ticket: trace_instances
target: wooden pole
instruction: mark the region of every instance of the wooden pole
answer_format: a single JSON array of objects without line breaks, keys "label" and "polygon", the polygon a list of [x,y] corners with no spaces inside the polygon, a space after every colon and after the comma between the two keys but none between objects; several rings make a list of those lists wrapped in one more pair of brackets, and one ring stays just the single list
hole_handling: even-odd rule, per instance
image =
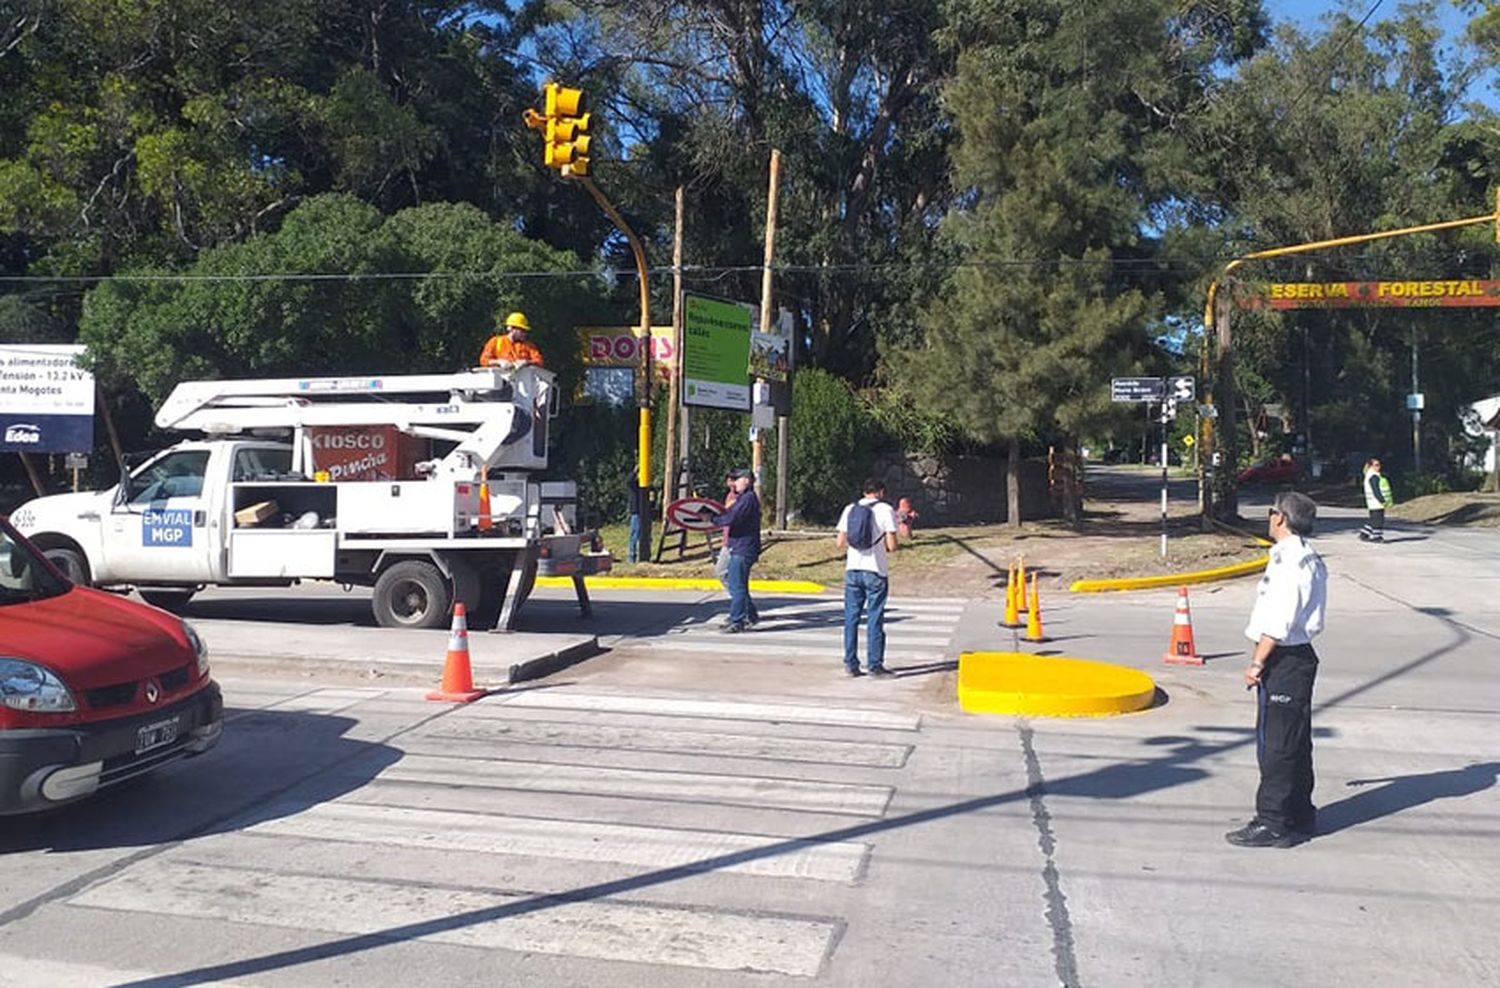
[{"label": "wooden pole", "polygon": [[103,389],[96,386],[96,403],[103,418],[111,448],[117,465],[124,465],[124,453],[109,403]]},{"label": "wooden pole", "polygon": [[[771,152],[763,267],[760,324],[761,332],[769,332],[773,322],[772,295],[773,278],[772,269],[774,256],[779,190],[780,150],[773,148]],[[752,453],[752,467],[758,494],[763,463],[764,441],[761,431],[757,428]],[[764,385],[764,381],[757,377],[756,386]],[[778,518],[782,509],[778,503]]]},{"label": "wooden pole", "polygon": [[670,501],[685,495],[680,486],[678,416],[682,419],[681,456],[686,460],[688,449],[687,408],[681,407],[681,359],[683,339],[682,286],[682,260],[684,189],[680,184],[675,191],[675,216],[673,250],[673,358],[675,365],[671,370],[665,442],[665,466],[662,505],[662,523],[666,524],[666,510]]},{"label": "wooden pole", "polygon": [[24,452],[17,452],[19,456],[37,496],[45,496],[46,492],[41,478],[29,455]]}]

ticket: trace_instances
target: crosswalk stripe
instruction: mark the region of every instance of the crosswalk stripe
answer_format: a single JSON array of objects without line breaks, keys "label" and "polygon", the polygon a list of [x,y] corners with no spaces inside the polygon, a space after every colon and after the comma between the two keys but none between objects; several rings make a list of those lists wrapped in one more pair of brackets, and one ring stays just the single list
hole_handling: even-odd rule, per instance
[{"label": "crosswalk stripe", "polygon": [[916,731],[920,726],[920,716],[913,713],[864,707],[815,706],[769,702],[742,702],[673,697],[595,693],[577,693],[561,690],[534,690],[498,698],[498,702],[506,706],[563,710],[614,712],[726,720],[742,720],[858,727],[887,730]]},{"label": "crosswalk stripe", "polygon": [[477,741],[492,744],[541,745],[571,748],[622,750],[806,763],[816,763],[875,768],[898,768],[904,765],[912,749],[910,745],[701,731],[663,729],[578,722],[452,717],[442,719],[409,738]]},{"label": "crosswalk stripe", "polygon": [[773,846],[786,847],[784,853],[711,866],[707,869],[765,877],[807,879],[812,881],[851,883],[859,876],[870,846],[855,842],[821,843],[739,833],[689,830],[348,803],[330,803],[314,806],[296,814],[272,818],[248,828],[247,833],[308,838],[392,847],[420,848],[637,866],[653,869],[687,867]]},{"label": "crosswalk stripe", "polygon": [[485,949],[733,971],[740,970],[806,977],[817,976],[839,926],[823,917],[791,918],[601,900],[572,901],[562,898],[414,884],[292,874],[161,860],[142,863],[70,899],[71,906],[200,918],[241,924],[445,943]]},{"label": "crosswalk stripe", "polygon": [[[761,623],[733,640],[748,645],[767,643],[782,646],[795,646],[801,644],[813,646],[842,643],[842,627],[824,633],[781,631]],[[909,647],[922,646],[945,648],[951,640],[951,634],[937,635],[918,635],[903,631],[894,633],[888,631],[886,637],[887,643]],[[724,632],[718,627],[708,627],[700,630],[688,630],[650,638],[651,642],[662,641],[675,642],[683,639],[702,640],[725,640]],[[865,639],[864,629],[861,628],[860,639]]]},{"label": "crosswalk stripe", "polygon": [[[830,661],[836,666],[842,665],[843,647],[826,645],[815,647],[791,645],[767,638],[757,642],[745,642],[715,638],[678,638],[669,640],[655,639],[624,640],[610,643],[610,647],[620,648],[643,647],[655,651],[685,651],[716,655],[730,660],[763,661],[769,656],[790,659]],[[892,665],[943,661],[949,654],[944,650],[900,648],[899,643],[888,642],[886,656]],[[862,643],[860,651],[862,657],[866,650]]]},{"label": "crosswalk stripe", "polygon": [[396,781],[515,790],[735,805],[826,814],[878,817],[884,813],[892,794],[891,787],[749,776],[658,771],[538,762],[496,761],[436,755],[409,754],[382,772],[380,778]]},{"label": "crosswalk stripe", "polygon": [[[11,954],[0,954],[0,988],[98,988],[102,985],[122,985],[171,979],[166,972],[150,972],[132,969],[110,968],[89,964],[28,957]],[[195,980],[191,984],[205,988],[236,988],[236,983],[218,980]]]}]

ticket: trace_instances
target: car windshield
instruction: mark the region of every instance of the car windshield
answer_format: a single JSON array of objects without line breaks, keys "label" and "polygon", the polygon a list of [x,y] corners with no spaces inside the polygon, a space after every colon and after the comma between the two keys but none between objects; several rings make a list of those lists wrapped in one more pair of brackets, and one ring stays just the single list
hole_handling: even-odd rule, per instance
[{"label": "car windshield", "polygon": [[0,521],[0,606],[36,600],[60,595],[69,589],[69,584],[53,572],[35,549],[21,539],[4,521]]}]

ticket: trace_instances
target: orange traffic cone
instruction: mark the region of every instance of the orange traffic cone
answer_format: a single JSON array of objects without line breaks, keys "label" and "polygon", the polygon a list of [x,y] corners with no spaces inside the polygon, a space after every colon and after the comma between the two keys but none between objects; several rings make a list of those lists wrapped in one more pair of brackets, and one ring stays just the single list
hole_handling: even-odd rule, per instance
[{"label": "orange traffic cone", "polygon": [[1187,587],[1180,587],[1175,610],[1170,646],[1163,656],[1165,662],[1175,664],[1204,665],[1205,661],[1196,651],[1191,621]]},{"label": "orange traffic cone", "polygon": [[1019,601],[1023,591],[1017,586],[1017,569],[1013,566],[1008,569],[1007,592],[1003,623],[1005,627],[1014,628],[1019,627],[1021,623],[1019,615]]},{"label": "orange traffic cone", "polygon": [[491,516],[491,507],[490,492],[486,481],[481,481],[479,488],[478,529],[482,532],[490,532],[493,527],[493,520]]},{"label": "orange traffic cone", "polygon": [[467,631],[465,604],[459,602],[454,605],[453,621],[440,689],[426,695],[428,700],[462,703],[472,702],[486,695],[488,691],[476,689],[473,682]]},{"label": "orange traffic cone", "polygon": [[1041,643],[1047,640],[1044,636],[1037,578],[1034,573],[1031,579],[1031,595],[1027,618],[1025,639],[1030,642]]},{"label": "orange traffic cone", "polygon": [[1028,610],[1027,594],[1027,576],[1024,564],[1024,553],[1018,557],[1017,572],[1017,576],[1019,591],[1018,607],[1020,611],[1024,612]]}]

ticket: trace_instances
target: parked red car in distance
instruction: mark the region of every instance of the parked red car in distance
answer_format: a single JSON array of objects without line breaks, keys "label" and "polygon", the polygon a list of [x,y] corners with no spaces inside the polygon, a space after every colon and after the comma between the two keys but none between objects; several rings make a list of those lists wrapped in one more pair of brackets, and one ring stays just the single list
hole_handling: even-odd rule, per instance
[{"label": "parked red car in distance", "polygon": [[0,815],[30,812],[66,804],[175,760],[210,750],[222,735],[221,691],[210,675],[206,646],[190,625],[178,617],[120,596],[73,584],[0,516]]},{"label": "parked red car in distance", "polygon": [[1303,469],[1301,462],[1291,456],[1285,455],[1247,467],[1238,474],[1237,479],[1238,484],[1268,484],[1291,483],[1295,481],[1301,476]]}]

